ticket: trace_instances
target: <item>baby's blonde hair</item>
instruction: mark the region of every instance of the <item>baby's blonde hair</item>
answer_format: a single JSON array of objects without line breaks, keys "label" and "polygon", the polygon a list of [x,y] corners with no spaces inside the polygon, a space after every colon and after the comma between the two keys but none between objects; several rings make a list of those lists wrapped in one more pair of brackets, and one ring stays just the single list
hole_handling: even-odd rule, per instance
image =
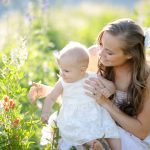
[{"label": "baby's blonde hair", "polygon": [[83,67],[86,67],[87,69],[89,62],[89,54],[87,48],[82,44],[78,42],[70,42],[60,51],[58,59],[60,60],[60,59],[69,57],[71,61],[80,65]]}]

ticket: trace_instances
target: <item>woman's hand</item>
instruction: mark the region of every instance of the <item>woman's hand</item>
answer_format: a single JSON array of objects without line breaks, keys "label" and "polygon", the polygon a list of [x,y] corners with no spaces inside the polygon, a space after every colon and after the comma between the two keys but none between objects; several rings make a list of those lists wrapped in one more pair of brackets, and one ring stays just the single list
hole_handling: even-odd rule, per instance
[{"label": "woman's hand", "polygon": [[90,79],[85,81],[85,86],[84,86],[86,90],[86,94],[89,96],[94,98],[94,100],[95,98],[97,102],[102,105],[109,99],[106,98],[108,98],[113,94],[115,93],[115,85],[113,84],[114,83],[106,79],[101,76],[97,77],[99,78],[90,78]]}]

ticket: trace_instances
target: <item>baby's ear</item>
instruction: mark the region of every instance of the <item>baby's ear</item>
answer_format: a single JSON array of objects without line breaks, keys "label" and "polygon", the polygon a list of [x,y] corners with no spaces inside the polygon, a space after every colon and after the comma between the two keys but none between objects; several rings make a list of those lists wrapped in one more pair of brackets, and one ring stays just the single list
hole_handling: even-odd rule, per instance
[{"label": "baby's ear", "polygon": [[84,72],[88,69],[87,68],[86,66],[82,66],[81,69],[82,72]]}]

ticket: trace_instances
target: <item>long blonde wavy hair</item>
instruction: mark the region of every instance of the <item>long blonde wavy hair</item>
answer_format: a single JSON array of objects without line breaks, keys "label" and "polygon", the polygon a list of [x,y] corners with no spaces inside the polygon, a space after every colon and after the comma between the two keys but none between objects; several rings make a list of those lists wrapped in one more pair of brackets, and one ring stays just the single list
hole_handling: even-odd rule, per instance
[{"label": "long blonde wavy hair", "polygon": [[[145,56],[144,39],[145,39],[143,31],[140,26],[130,19],[119,19],[105,26],[98,36],[97,40],[97,44],[100,45],[102,37],[104,32],[108,32],[110,34],[114,36],[121,36],[121,40],[125,43],[122,48],[123,51],[125,55],[130,55],[133,57],[129,60],[132,68],[132,72],[130,84],[129,84],[127,92],[127,100],[123,101],[120,105],[119,103],[119,108],[127,114],[131,116],[135,116],[141,111],[143,104],[144,91],[146,87],[146,82],[149,72],[146,62]],[[98,66],[98,74],[100,74],[109,80],[116,82],[115,81],[115,76],[113,70],[113,66],[111,67],[105,67],[101,62],[99,57]]]}]

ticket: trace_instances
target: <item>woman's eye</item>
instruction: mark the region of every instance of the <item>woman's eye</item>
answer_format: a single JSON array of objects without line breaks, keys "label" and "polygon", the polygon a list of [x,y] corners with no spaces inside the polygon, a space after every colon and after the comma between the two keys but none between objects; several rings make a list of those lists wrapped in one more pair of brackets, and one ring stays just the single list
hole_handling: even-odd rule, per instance
[{"label": "woman's eye", "polygon": [[64,72],[68,73],[69,71],[68,70],[64,70]]},{"label": "woman's eye", "polygon": [[109,55],[113,55],[114,53],[107,49],[106,50],[107,54]]},{"label": "woman's eye", "polygon": [[108,55],[113,55],[113,53],[108,52]]}]

